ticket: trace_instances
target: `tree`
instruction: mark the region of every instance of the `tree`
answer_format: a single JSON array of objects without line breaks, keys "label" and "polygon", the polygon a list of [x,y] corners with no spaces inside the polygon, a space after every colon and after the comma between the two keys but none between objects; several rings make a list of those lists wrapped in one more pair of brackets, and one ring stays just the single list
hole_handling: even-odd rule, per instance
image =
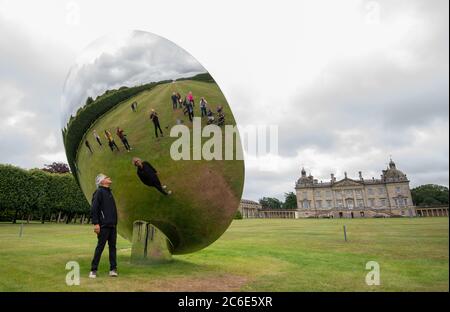
[{"label": "tree", "polygon": [[233,218],[238,220],[243,219],[242,213],[238,210]]},{"label": "tree", "polygon": [[92,97],[88,97],[86,100],[85,105],[89,105],[94,102],[94,101]]},{"label": "tree", "polygon": [[438,185],[434,184],[425,184],[427,185],[422,185],[412,189],[411,192],[414,205],[419,206],[444,205],[448,205],[449,201],[449,191],[448,187]]},{"label": "tree", "polygon": [[267,197],[263,197],[263,198],[259,200],[260,205],[261,204],[263,209],[281,209],[282,207],[282,202],[276,198]]},{"label": "tree", "polygon": [[283,208],[286,209],[297,209],[297,199],[295,193],[291,192],[287,192],[286,194],[285,192],[285,200],[283,204]]},{"label": "tree", "polygon": [[54,201],[49,198],[50,183],[50,174],[42,170],[37,169],[29,170],[30,179],[33,186],[30,190],[30,195],[33,201],[33,212],[39,214],[41,219],[41,223],[44,223],[46,216],[50,215]]},{"label": "tree", "polygon": [[71,172],[70,171],[70,169],[68,165],[64,163],[60,162],[53,162],[52,164],[48,165],[43,165],[46,167],[41,170],[51,173],[57,173],[62,174]]},{"label": "tree", "polygon": [[28,171],[11,165],[0,165],[0,207],[6,210],[10,210],[14,212],[11,222],[15,223],[19,216],[19,214],[24,215],[30,212],[33,205],[32,187],[33,187]]}]

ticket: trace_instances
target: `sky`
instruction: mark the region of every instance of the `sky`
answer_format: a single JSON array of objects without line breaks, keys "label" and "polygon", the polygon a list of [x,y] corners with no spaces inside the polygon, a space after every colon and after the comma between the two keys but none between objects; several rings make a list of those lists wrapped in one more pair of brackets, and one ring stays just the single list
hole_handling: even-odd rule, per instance
[{"label": "sky", "polygon": [[95,98],[108,90],[117,89],[123,86],[131,87],[147,83],[189,77],[206,72],[205,68],[187,52],[169,40],[148,32],[138,31],[122,31],[104,36],[96,40],[85,49],[77,58],[75,64],[71,68],[64,84],[61,102],[61,124],[64,128],[71,115],[75,116],[78,108],[84,105],[88,97]]},{"label": "sky", "polygon": [[227,99],[239,125],[278,125],[278,154],[268,162],[263,158],[255,162],[247,161],[244,198],[256,200],[264,196],[282,197],[285,192],[293,191],[302,166],[319,180],[328,181],[332,172],[340,179],[347,171],[349,177],[357,177],[360,170],[365,178],[378,178],[392,156],[398,168],[407,174],[412,187],[427,183],[448,185],[449,177],[449,79],[448,0],[328,1],[201,1],[46,1],[0,1],[0,147],[0,163],[8,163],[27,168],[40,167],[54,161],[66,161],[60,132],[61,106],[64,84],[70,73],[95,40],[109,34],[134,30],[147,31],[168,39],[188,52],[214,77]]}]

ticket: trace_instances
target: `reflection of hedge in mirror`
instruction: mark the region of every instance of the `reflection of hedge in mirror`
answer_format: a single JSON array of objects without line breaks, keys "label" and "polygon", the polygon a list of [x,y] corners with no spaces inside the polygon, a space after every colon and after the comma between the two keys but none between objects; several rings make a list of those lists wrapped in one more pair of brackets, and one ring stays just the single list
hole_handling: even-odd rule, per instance
[{"label": "reflection of hedge in mirror", "polygon": [[76,215],[89,218],[90,211],[90,207],[86,199],[75,181],[74,177],[70,173],[60,174],[52,174],[39,169],[26,170],[13,166],[0,164],[0,220],[4,221],[11,220],[14,224],[17,219],[24,219],[39,218],[41,222],[52,219],[56,221],[64,219],[66,223],[71,222]]},{"label": "reflection of hedge in mirror", "polygon": [[203,82],[215,82],[211,75],[208,73],[202,73],[197,75],[196,75],[192,77],[185,78],[181,78],[177,79],[177,81],[190,80],[198,81]]},{"label": "reflection of hedge in mirror", "polygon": [[108,90],[103,95],[98,97],[95,101],[86,101],[86,105],[78,109],[75,117],[71,116],[66,128],[62,130],[67,159],[71,170],[78,182],[78,176],[75,164],[77,149],[85,133],[98,118],[120,103],[143,91],[150,90],[157,85],[160,84],[171,82],[171,80],[168,81],[155,82],[135,87],[125,88],[121,88],[118,90]]}]

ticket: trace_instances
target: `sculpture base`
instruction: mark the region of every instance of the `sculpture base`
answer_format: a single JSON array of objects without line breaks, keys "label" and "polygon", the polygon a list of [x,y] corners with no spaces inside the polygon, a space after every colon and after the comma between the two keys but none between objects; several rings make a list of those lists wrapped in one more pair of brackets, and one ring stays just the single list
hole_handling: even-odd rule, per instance
[{"label": "sculpture base", "polygon": [[141,220],[133,222],[132,246],[131,255],[131,262],[135,264],[151,264],[168,262],[172,260],[171,245],[172,247],[170,240],[165,235],[165,234],[152,224]]}]

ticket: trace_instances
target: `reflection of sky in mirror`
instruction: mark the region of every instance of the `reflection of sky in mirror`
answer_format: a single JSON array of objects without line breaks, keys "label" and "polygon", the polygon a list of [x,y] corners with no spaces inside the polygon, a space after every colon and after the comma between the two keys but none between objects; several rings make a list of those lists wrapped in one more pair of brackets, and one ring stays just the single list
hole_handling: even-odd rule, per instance
[{"label": "reflection of sky in mirror", "polygon": [[135,31],[128,31],[106,36],[99,39],[86,48],[78,58],[75,64],[70,70],[65,82],[63,94],[61,99],[62,115],[62,126],[64,127],[71,115],[74,115],[78,108],[84,105],[88,96],[95,98],[110,89],[116,89],[122,86],[130,87],[146,83],[191,76],[207,71],[190,54],[169,40],[147,32]]}]

